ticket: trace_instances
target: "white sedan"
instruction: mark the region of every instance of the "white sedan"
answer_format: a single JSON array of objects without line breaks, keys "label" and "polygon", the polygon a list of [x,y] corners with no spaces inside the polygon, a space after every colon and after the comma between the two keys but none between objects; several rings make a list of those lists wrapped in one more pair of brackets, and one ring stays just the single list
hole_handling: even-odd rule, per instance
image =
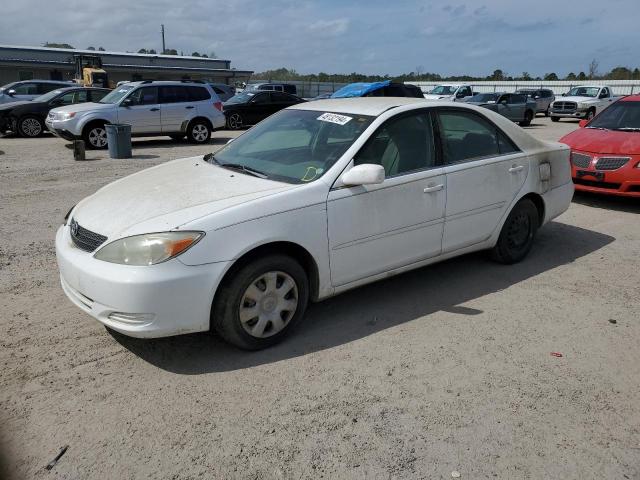
[{"label": "white sedan", "polygon": [[320,101],[296,105],[271,116],[213,154],[169,162],[116,181],[81,201],[70,211],[55,239],[62,286],[72,302],[108,327],[126,335],[149,338],[215,329],[226,341],[245,349],[265,348],[282,339],[302,319],[309,302],[327,298],[363,284],[469,252],[488,249],[499,262],[514,263],[524,258],[531,248],[537,229],[567,209],[573,196],[568,146],[537,140],[505,118],[488,110],[462,104],[430,103],[417,99],[383,97]]}]

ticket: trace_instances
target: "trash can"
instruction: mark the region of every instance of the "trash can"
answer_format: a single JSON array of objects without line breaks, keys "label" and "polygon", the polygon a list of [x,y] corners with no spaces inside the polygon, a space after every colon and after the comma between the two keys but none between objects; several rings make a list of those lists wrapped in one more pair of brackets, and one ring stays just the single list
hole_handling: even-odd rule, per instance
[{"label": "trash can", "polygon": [[114,159],[127,158],[132,158],[131,130],[131,125],[125,124],[106,124],[106,128],[109,156]]}]

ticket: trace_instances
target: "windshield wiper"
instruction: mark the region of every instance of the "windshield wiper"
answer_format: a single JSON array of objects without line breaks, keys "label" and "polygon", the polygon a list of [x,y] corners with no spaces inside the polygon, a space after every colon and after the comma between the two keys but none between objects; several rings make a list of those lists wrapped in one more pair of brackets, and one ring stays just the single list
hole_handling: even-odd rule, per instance
[{"label": "windshield wiper", "polygon": [[608,130],[609,130],[609,129],[602,127],[588,126],[585,128],[591,129]]},{"label": "windshield wiper", "polygon": [[212,152],[203,156],[203,160],[207,162],[214,163],[219,166],[231,169],[238,170],[244,173],[252,175],[259,178],[268,178],[267,174],[261,171],[241,164],[233,163],[221,163]]},{"label": "windshield wiper", "polygon": [[640,131],[640,128],[638,127],[620,127],[622,128],[618,128],[615,130],[624,131]]}]

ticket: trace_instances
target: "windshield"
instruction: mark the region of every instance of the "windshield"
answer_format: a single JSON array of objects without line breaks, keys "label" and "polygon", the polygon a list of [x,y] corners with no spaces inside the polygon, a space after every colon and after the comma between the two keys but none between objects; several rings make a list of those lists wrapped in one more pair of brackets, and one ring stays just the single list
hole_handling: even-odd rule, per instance
[{"label": "windshield", "polygon": [[499,94],[494,93],[480,93],[482,94],[477,94],[471,97],[466,101],[471,102],[488,102],[493,101],[494,103],[498,95]]},{"label": "windshield", "polygon": [[258,124],[217,152],[213,163],[231,164],[236,168],[257,172],[269,179],[291,183],[307,183],[318,179],[336,162],[370,124],[374,117],[358,115],[302,110],[283,110]]},{"label": "windshield", "polygon": [[575,96],[596,97],[600,89],[599,87],[573,87],[567,94],[567,96]]},{"label": "windshield", "polygon": [[588,124],[587,128],[602,128],[612,130],[640,130],[640,102],[620,101],[613,104],[598,115]]},{"label": "windshield", "polygon": [[249,101],[256,94],[249,92],[245,91],[243,92],[235,95],[225,102],[230,104],[235,103],[245,103]]},{"label": "windshield", "polygon": [[112,91],[100,100],[99,103],[108,104],[113,104],[117,103],[125,97],[131,90],[135,88],[135,85],[123,85],[119,87]]},{"label": "windshield", "polygon": [[57,89],[59,90],[54,90],[35,98],[33,101],[36,102],[47,102],[51,100],[63,92],[63,90]]},{"label": "windshield", "polygon": [[442,85],[436,87],[428,93],[431,93],[429,94],[448,95],[453,95],[457,89],[459,87],[453,86],[448,86]]}]

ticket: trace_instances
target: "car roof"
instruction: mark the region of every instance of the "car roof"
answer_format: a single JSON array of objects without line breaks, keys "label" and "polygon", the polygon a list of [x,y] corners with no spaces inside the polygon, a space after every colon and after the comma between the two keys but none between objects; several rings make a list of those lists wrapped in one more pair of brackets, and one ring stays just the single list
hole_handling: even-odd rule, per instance
[{"label": "car roof", "polygon": [[178,81],[180,80],[168,81],[144,80],[142,81],[134,81],[123,84],[120,86],[131,85],[137,86],[141,85],[164,86],[168,85],[173,86],[185,85],[194,86],[206,86],[210,84],[199,81]]},{"label": "car roof", "polygon": [[434,105],[436,102],[428,102],[424,99],[412,97],[353,97],[349,98],[345,98],[323,99],[296,105],[288,108],[294,109],[320,111],[373,116],[378,116],[391,108],[418,103],[423,103],[427,106]]}]

